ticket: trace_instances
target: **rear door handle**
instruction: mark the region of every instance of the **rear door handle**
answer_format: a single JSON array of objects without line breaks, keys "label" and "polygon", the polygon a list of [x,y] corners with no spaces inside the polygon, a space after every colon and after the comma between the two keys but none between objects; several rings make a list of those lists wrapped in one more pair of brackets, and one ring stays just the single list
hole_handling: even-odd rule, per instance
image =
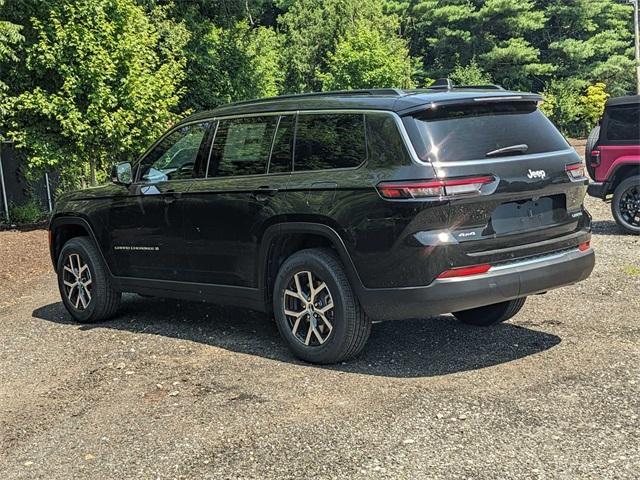
[{"label": "rear door handle", "polygon": [[270,197],[275,196],[278,192],[278,188],[273,188],[269,186],[260,186],[253,192],[253,196],[256,200],[261,201],[266,201]]}]

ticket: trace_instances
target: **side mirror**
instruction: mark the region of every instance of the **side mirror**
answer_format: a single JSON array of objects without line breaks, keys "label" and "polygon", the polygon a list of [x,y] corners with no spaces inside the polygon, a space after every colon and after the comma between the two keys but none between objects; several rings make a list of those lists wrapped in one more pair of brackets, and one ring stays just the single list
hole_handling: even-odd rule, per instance
[{"label": "side mirror", "polygon": [[123,162],[113,166],[111,174],[111,179],[113,183],[123,185],[130,185],[132,182],[132,168],[131,163],[127,162]]}]

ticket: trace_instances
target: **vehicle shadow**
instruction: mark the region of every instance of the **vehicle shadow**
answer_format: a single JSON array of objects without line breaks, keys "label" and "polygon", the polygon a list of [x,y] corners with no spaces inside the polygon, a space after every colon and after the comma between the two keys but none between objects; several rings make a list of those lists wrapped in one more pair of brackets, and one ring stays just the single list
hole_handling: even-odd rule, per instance
[{"label": "vehicle shadow", "polygon": [[[316,367],[368,375],[405,378],[437,376],[484,368],[518,359],[550,349],[562,341],[558,336],[506,323],[490,328],[480,328],[463,325],[449,315],[428,319],[377,323],[373,325],[371,337],[362,355],[355,360],[341,364]],[[197,342],[233,351],[300,365],[309,365],[293,357],[280,338],[275,324],[267,315],[242,309],[198,303],[183,302],[126,295],[118,317],[105,323],[90,325],[76,325],[60,302],[37,308],[33,313],[33,317],[56,323],[72,325],[81,330],[99,329],[113,329],[151,335],[158,335]]]},{"label": "vehicle shadow", "polygon": [[631,234],[624,230],[613,220],[600,220],[592,222],[592,233],[600,235],[620,235],[622,236]]}]

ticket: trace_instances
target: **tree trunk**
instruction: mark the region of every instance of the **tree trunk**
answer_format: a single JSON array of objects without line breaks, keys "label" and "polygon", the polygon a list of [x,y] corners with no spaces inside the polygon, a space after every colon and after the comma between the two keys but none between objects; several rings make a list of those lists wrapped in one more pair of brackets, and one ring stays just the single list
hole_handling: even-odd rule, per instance
[{"label": "tree trunk", "polygon": [[91,186],[95,186],[96,184],[96,171],[95,158],[92,154],[89,159],[90,173],[90,182]]}]

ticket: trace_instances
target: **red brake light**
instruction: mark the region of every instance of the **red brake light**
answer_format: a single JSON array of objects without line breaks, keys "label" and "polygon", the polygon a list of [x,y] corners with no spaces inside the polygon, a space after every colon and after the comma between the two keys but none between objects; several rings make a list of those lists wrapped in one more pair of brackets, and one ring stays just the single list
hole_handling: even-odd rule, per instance
[{"label": "red brake light", "polygon": [[437,278],[449,278],[474,275],[485,273],[491,268],[491,264],[479,264],[477,265],[470,266],[453,268],[445,271],[440,274]]},{"label": "red brake light", "polygon": [[573,179],[577,179],[585,177],[585,169],[583,163],[574,163],[576,164],[565,165],[565,170],[569,176],[569,177]]},{"label": "red brake light", "polygon": [[441,180],[413,181],[389,182],[381,182],[377,187],[379,192],[384,198],[393,199],[409,199],[435,197],[456,195],[479,194],[484,185],[491,183],[496,179],[492,176],[483,176],[479,177],[475,177]]},{"label": "red brake light", "polygon": [[601,152],[598,150],[592,150],[591,153],[591,157],[590,162],[592,166],[596,167],[600,165],[601,157],[600,159]]},{"label": "red brake light", "polygon": [[578,245],[578,249],[581,251],[585,251],[589,249],[590,247],[590,241],[585,241],[587,242],[583,242]]}]

